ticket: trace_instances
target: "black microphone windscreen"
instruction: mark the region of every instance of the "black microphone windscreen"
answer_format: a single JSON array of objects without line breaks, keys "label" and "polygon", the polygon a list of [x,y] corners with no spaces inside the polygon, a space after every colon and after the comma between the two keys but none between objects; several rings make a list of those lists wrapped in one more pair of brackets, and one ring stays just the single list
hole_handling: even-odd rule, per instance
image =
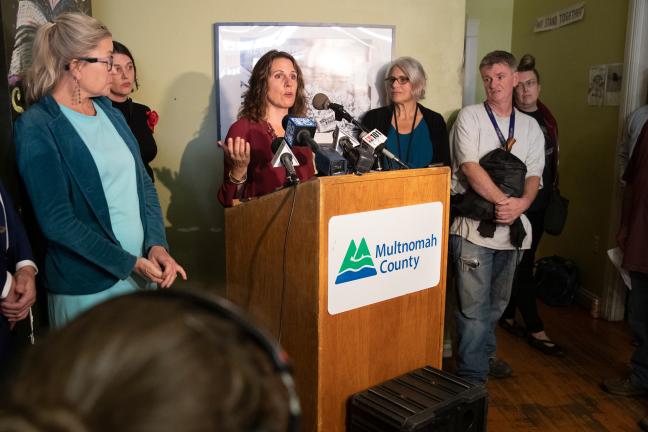
[{"label": "black microphone windscreen", "polygon": [[271,145],[271,149],[273,154],[277,152],[283,141],[283,137],[278,137],[274,139]]},{"label": "black microphone windscreen", "polygon": [[318,110],[325,110],[329,108],[330,101],[328,97],[324,94],[322,93],[318,93],[313,97],[312,104],[313,107]]},{"label": "black microphone windscreen", "polygon": [[282,126],[284,130],[288,127],[287,126],[290,116],[289,114],[288,114],[284,116],[282,120]]}]

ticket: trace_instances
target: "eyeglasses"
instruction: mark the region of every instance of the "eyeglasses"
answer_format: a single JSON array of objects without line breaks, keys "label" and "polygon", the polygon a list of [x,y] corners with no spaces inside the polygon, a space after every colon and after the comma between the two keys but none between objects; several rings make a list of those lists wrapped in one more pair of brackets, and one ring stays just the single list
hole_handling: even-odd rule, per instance
[{"label": "eyeglasses", "polygon": [[400,85],[404,85],[410,81],[409,77],[405,76],[393,77],[392,75],[391,77],[385,78],[385,82],[389,84],[389,85],[393,85],[397,80]]},{"label": "eyeglasses", "polygon": [[536,86],[537,84],[537,80],[533,79],[528,80],[523,82],[521,80],[518,84],[519,87],[523,89],[528,89]]},{"label": "eyeglasses", "polygon": [[[113,56],[109,56],[107,57],[82,57],[76,58],[76,60],[91,63],[103,63],[107,65],[107,71],[111,71],[113,67]],[[68,64],[65,66],[65,70],[69,70],[70,69],[70,65]]]}]

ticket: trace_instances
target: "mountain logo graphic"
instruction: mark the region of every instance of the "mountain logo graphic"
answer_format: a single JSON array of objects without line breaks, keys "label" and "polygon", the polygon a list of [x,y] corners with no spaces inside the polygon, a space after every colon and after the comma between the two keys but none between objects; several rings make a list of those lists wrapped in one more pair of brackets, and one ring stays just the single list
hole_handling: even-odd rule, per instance
[{"label": "mountain logo graphic", "polygon": [[377,275],[377,273],[368,247],[365,238],[363,237],[358,248],[356,246],[355,241],[351,240],[350,244],[347,250],[346,254],[339,271],[335,283],[336,285],[360,279]]}]

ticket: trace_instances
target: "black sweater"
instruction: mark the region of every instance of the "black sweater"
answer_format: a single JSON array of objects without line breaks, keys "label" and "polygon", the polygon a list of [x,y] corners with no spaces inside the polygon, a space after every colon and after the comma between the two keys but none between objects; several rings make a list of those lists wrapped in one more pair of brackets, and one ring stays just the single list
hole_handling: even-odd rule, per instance
[{"label": "black sweater", "polygon": [[[450,159],[449,140],[445,121],[441,115],[418,104],[418,106],[428,127],[433,148],[432,157],[433,157],[432,164],[441,163],[446,166],[450,166]],[[363,117],[361,121],[362,125],[371,130],[376,128],[386,136],[388,135],[393,114],[394,105],[390,105],[368,111]]]},{"label": "black sweater", "polygon": [[146,114],[152,110],[144,105],[133,102],[130,98],[123,102],[118,102],[112,101],[113,106],[122,112],[133,134],[136,138],[139,144],[140,152],[145,168],[152,181],[154,181],[154,176],[153,171],[149,164],[155,157],[157,153],[157,146],[151,130],[147,123],[148,115]]}]

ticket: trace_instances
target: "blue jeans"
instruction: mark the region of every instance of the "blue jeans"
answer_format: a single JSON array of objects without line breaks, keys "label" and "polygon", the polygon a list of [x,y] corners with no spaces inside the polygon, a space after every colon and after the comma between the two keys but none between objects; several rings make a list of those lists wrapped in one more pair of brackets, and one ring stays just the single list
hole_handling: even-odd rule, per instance
[{"label": "blue jeans", "polygon": [[455,280],[458,298],[456,314],[458,342],[457,375],[475,383],[482,384],[486,382],[489,368],[489,358],[495,357],[496,348],[495,327],[507,306],[509,300],[517,263],[523,252],[515,250],[497,250],[479,246],[457,235],[450,235],[450,250],[455,267]]}]

